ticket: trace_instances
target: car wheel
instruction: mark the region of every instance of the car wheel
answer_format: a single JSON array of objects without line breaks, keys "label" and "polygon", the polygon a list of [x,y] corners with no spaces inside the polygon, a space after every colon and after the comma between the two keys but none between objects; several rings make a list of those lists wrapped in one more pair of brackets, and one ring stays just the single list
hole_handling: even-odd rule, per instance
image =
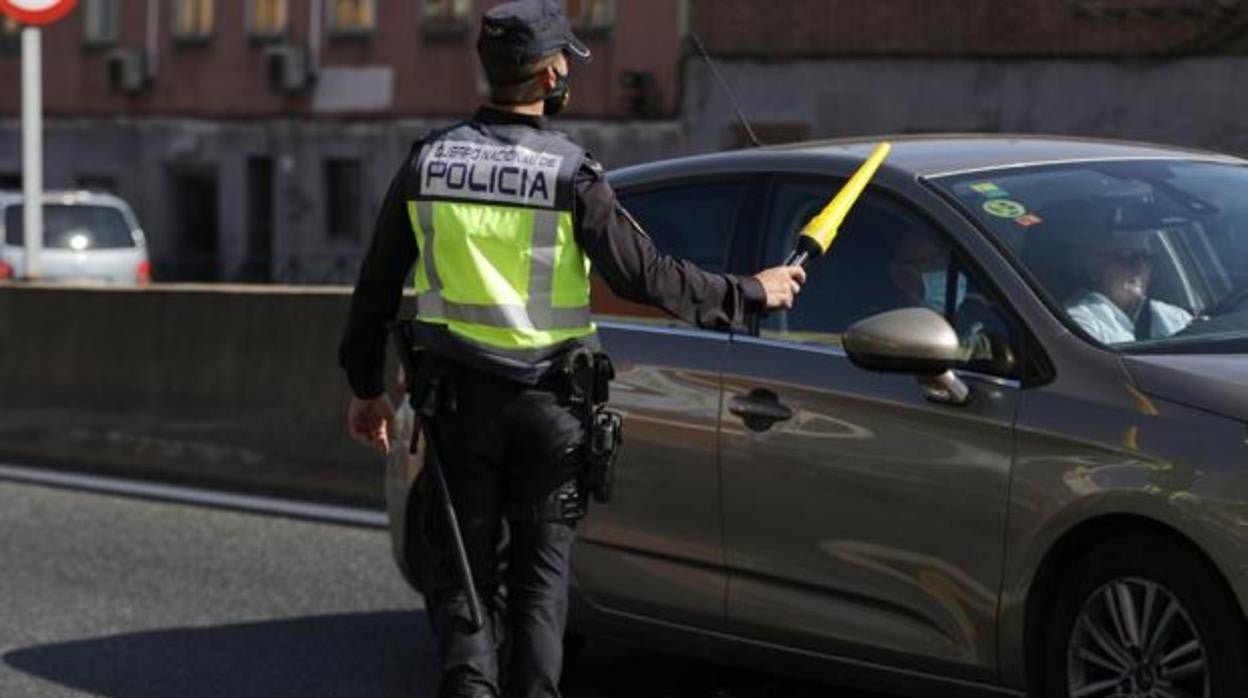
[{"label": "car wheel", "polygon": [[1125,535],[1103,541],[1072,567],[1057,587],[1056,608],[1045,646],[1045,698],[1230,698],[1248,695],[1248,666],[1243,661],[1247,647],[1243,612],[1216,570],[1202,557],[1172,540],[1157,536]]}]

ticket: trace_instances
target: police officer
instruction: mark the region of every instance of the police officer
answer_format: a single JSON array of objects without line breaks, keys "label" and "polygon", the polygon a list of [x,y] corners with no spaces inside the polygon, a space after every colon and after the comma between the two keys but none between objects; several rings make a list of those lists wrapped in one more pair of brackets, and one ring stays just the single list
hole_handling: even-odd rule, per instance
[{"label": "police officer", "polygon": [[457,513],[474,580],[487,611],[481,630],[469,623],[465,595],[454,574],[440,574],[424,591],[443,666],[438,696],[476,698],[505,695],[532,698],[558,696],[570,553],[578,513],[550,507],[577,486],[578,452],[586,427],[556,377],[570,352],[599,346],[589,312],[589,261],[620,298],[658,306],[677,318],[709,329],[740,326],[750,311],[790,307],[806,276],[800,267],[778,267],[747,277],[706,272],[690,262],[664,255],[630,223],[596,161],[564,135],[549,129],[545,117],[559,113],[569,101],[569,63],[588,63],[591,51],[573,34],[559,0],[517,0],[494,7],[484,15],[477,48],[490,86],[490,101],[470,119],[430,134],[414,146],[389,188],[354,293],[339,356],[354,394],[347,417],[351,436],[382,451],[388,450],[393,409],[384,393],[383,371],[387,325],[398,313],[404,283],[414,265],[417,313],[414,324],[417,341],[449,364],[455,404],[433,421],[445,477]]}]

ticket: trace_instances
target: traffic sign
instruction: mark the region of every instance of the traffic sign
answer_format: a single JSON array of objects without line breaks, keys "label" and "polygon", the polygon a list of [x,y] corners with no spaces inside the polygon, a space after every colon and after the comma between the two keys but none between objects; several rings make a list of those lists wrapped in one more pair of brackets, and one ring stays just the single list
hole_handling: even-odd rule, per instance
[{"label": "traffic sign", "polygon": [[77,0],[0,0],[0,13],[6,14],[22,24],[37,26],[53,23],[72,11],[77,4]]}]

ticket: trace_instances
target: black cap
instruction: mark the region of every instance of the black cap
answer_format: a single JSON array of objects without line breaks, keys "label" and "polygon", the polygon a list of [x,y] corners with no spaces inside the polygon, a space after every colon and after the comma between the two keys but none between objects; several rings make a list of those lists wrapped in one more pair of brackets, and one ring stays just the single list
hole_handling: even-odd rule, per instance
[{"label": "black cap", "polygon": [[584,63],[590,62],[591,51],[573,32],[560,0],[514,0],[494,7],[484,14],[477,49],[487,74],[491,80],[505,81],[522,80],[528,77],[522,69],[538,60],[562,50],[569,59]]}]

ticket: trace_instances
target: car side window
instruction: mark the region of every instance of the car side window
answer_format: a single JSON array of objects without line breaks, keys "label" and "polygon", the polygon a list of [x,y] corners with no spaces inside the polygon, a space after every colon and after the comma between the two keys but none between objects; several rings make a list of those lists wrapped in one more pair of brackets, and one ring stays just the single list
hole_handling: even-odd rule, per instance
[{"label": "car side window", "polygon": [[[689,260],[708,271],[723,272],[727,268],[733,233],[747,190],[745,182],[715,182],[710,183],[683,184],[619,194],[620,202],[632,215],[651,238],[658,249],[667,254]],[[628,302],[616,297],[596,274],[593,280],[593,308],[595,313],[607,320],[621,319],[674,326],[686,326],[657,309]]]},{"label": "car side window", "polygon": [[[888,310],[911,307],[927,307],[945,317],[958,333],[964,354],[960,368],[1011,378],[1017,373],[1015,333],[1006,312],[986,293],[945,234],[915,212],[882,193],[869,190],[852,211],[827,254],[808,265],[808,280],[792,311],[768,313],[760,323],[761,336],[791,342],[839,345],[844,331],[858,321]],[[842,182],[825,180],[802,180],[779,183],[773,190],[765,225],[765,267],[781,263],[792,249],[803,226],[827,204]]]}]

